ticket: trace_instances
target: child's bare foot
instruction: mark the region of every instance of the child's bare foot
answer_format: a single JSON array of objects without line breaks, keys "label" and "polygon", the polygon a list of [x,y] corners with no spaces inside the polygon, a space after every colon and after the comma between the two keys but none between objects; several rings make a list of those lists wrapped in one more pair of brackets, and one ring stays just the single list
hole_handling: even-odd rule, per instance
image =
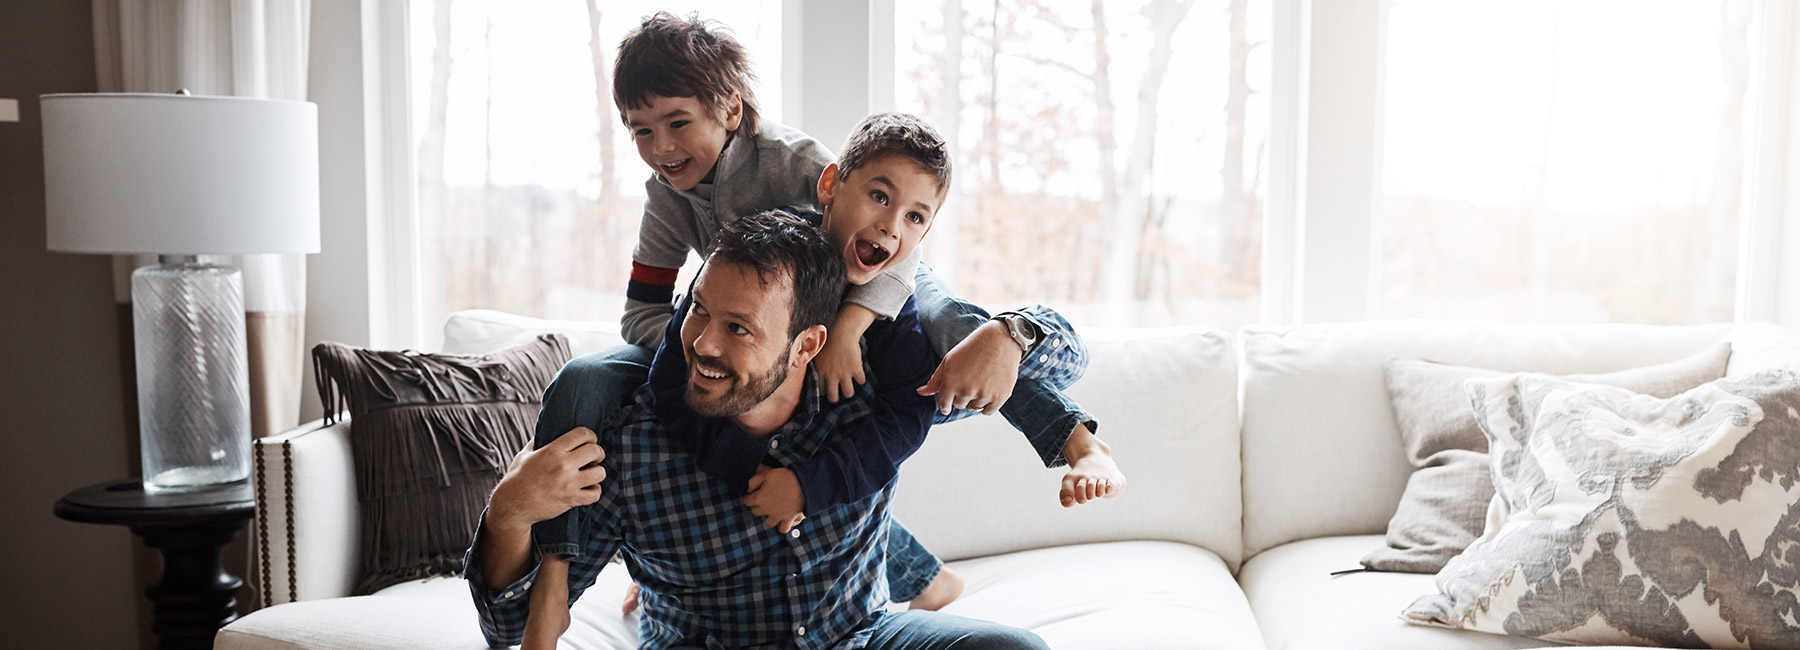
[{"label": "child's bare foot", "polygon": [[567,572],[567,560],[559,555],[550,555],[545,557],[540,568],[538,581],[532,585],[526,626],[521,650],[555,650],[559,639],[570,627],[571,619],[568,607]]},{"label": "child's bare foot", "polygon": [[1068,462],[1069,469],[1061,483],[1059,498],[1062,506],[1069,507],[1101,498],[1115,498],[1126,489],[1126,480],[1110,453],[1110,447],[1095,437],[1084,424],[1078,424],[1065,445],[1064,459]]},{"label": "child's bare foot", "polygon": [[936,611],[959,598],[964,589],[964,581],[960,576],[946,567],[941,569],[938,574],[922,593],[909,603],[908,607],[913,610]]},{"label": "child's bare foot", "polygon": [[639,603],[639,598],[640,586],[635,582],[631,582],[628,587],[625,594],[620,613],[624,616],[628,616],[637,610]]}]

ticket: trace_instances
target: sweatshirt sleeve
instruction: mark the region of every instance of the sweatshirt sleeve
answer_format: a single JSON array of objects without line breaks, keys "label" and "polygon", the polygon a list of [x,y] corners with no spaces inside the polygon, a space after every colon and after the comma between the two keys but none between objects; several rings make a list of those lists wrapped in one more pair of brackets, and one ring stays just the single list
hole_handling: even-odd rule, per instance
[{"label": "sweatshirt sleeve", "polygon": [[691,209],[682,198],[667,191],[652,177],[646,184],[647,193],[637,243],[634,249],[632,270],[627,289],[627,299],[621,322],[621,333],[626,342],[653,350],[660,344],[663,330],[673,312],[672,298],[676,277],[687,256],[690,246],[684,241],[680,230],[685,222],[691,222]]},{"label": "sweatshirt sleeve", "polygon": [[884,319],[894,319],[901,308],[913,295],[915,287],[915,274],[919,266],[921,250],[916,247],[907,257],[879,274],[866,284],[852,287],[846,295],[846,301],[863,306]]},{"label": "sweatshirt sleeve", "polygon": [[919,449],[934,418],[935,399],[917,393],[934,372],[936,360],[919,326],[916,309],[909,298],[891,321],[875,322],[864,335],[871,381],[859,390],[874,390],[872,417],[834,433],[814,456],[791,467],[805,496],[805,511],[810,514],[867,497],[884,487],[897,476],[899,465]]}]

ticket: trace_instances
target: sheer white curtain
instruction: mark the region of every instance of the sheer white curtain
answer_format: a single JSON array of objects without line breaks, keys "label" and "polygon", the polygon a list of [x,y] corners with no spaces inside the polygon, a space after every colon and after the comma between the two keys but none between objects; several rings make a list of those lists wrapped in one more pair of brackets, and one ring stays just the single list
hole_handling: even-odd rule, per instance
[{"label": "sheer white curtain", "polygon": [[[173,92],[185,88],[194,94],[306,100],[307,58],[310,0],[93,0],[98,85],[102,92]],[[244,255],[231,261],[243,271],[249,356],[253,435],[259,437],[297,425],[302,389],[302,327],[305,309],[305,259],[304,255]],[[119,303],[129,303],[130,271],[155,260],[123,256],[115,258],[115,294]]]}]

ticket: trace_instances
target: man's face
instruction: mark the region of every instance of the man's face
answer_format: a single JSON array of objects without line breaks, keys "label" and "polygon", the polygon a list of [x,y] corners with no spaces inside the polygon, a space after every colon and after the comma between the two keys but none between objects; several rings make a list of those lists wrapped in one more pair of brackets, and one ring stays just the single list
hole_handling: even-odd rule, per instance
[{"label": "man's face", "polygon": [[647,106],[624,111],[624,118],[633,135],[640,157],[673,187],[680,190],[690,190],[708,175],[720,156],[730,130],[735,130],[741,121],[743,107],[733,98],[722,122],[717,114],[695,97],[672,98],[650,95]]},{"label": "man's face", "polygon": [[882,271],[910,255],[928,231],[943,197],[934,177],[903,156],[888,154],[852,171],[846,178],[838,179],[836,165],[826,167],[819,184],[819,199],[825,209],[824,230],[832,245],[840,251],[845,263],[849,282],[856,285],[866,284]]},{"label": "man's face", "polygon": [[692,305],[681,327],[681,340],[689,369],[685,401],[696,414],[709,417],[728,417],[740,415],[765,400],[786,380],[793,338],[789,335],[793,279],[786,274],[763,281],[755,269],[741,265],[708,263],[697,279],[692,292]]}]

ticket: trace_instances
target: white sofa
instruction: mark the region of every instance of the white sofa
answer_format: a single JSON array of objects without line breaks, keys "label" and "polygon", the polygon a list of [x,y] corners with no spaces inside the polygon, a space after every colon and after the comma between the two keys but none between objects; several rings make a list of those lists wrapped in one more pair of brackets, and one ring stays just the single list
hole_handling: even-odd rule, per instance
[{"label": "white sofa", "polygon": [[[1677,359],[1723,339],[1734,342],[1731,375],[1800,361],[1800,336],[1767,323],[1693,326],[1545,325],[1403,321],[1293,327],[1247,327],[1236,335],[1204,327],[1086,332],[1094,363],[1071,394],[1098,417],[1131,486],[1122,499],[1060,509],[1054,495],[1061,472],[1042,469],[1021,436],[999,418],[975,418],[938,428],[903,470],[895,512],[922,541],[968,579],[967,592],[946,611],[1028,628],[1059,649],[1221,648],[1238,650],[1528,648],[1553,645],[1541,641],[1407,625],[1397,615],[1411,600],[1435,590],[1431,575],[1331,572],[1357,568],[1360,557],[1378,546],[1410,473],[1383,383],[1380,364],[1389,357],[1421,357],[1455,364],[1559,373],[1611,371]],[[313,424],[258,442],[268,482],[251,539],[269,570],[255,579],[279,605],[255,612],[220,631],[218,648],[484,648],[464,582],[446,577],[401,584],[367,596],[345,597],[353,579],[356,506],[346,427]],[[603,347],[617,338],[596,324],[540,321],[490,312],[463,312],[447,325],[446,351],[494,350],[545,330],[570,332],[577,355]],[[627,575],[615,567],[581,600],[564,648],[634,648],[636,619],[617,614]]]}]

